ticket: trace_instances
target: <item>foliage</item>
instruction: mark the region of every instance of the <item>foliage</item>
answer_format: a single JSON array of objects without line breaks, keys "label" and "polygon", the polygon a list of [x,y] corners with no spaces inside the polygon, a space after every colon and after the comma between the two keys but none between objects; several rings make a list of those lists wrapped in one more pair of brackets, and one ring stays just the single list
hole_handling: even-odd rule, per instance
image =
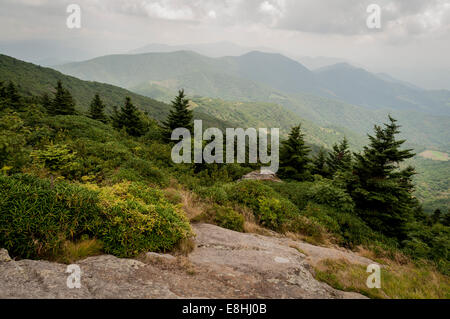
[{"label": "foliage", "polygon": [[309,168],[310,159],[308,157],[311,148],[305,145],[304,136],[301,130],[301,125],[293,127],[287,141],[283,141],[280,153],[280,165],[279,176],[283,178],[295,180],[306,180],[310,177]]},{"label": "foliage", "polygon": [[54,94],[54,99],[49,102],[48,106],[48,113],[51,115],[71,115],[75,114],[75,103],[73,98],[71,94],[68,90],[64,88],[61,81],[58,81],[55,88],[56,92]]},{"label": "foliage", "polygon": [[213,206],[216,211],[214,219],[215,223],[219,226],[228,229],[239,232],[244,232],[244,216],[230,208],[221,206]]},{"label": "foliage", "polygon": [[404,238],[407,230],[405,226],[411,218],[412,212],[417,203],[412,194],[414,187],[412,178],[415,173],[414,168],[410,167],[398,169],[400,163],[414,156],[411,150],[399,150],[405,140],[396,140],[396,136],[399,132],[399,127],[393,118],[389,117],[389,122],[384,128],[375,125],[375,136],[369,136],[370,144],[364,148],[364,152],[356,155],[356,162],[354,170],[356,179],[353,183],[349,185],[351,194],[362,217],[374,229],[380,231],[391,237]]},{"label": "foliage", "polygon": [[352,156],[347,139],[345,137],[340,144],[334,144],[332,152],[328,153],[328,158],[326,159],[326,163],[329,171],[332,176],[339,171],[347,171],[351,169],[352,165]]},{"label": "foliage", "polygon": [[173,102],[172,100],[172,109],[169,114],[167,120],[163,124],[164,129],[165,133],[165,137],[167,141],[171,141],[172,132],[178,128],[184,128],[188,130],[193,134],[193,112],[189,108],[189,101],[185,95],[184,90],[180,90],[177,96]]},{"label": "foliage", "polygon": [[47,257],[52,258],[61,254],[67,241],[78,241],[84,236],[99,239],[103,244],[104,252],[121,257],[131,257],[146,251],[164,251],[169,250],[176,245],[178,241],[191,235],[189,224],[179,208],[169,203],[165,200],[162,192],[136,183],[122,183],[107,188],[89,184],[85,186],[65,183],[56,183],[53,187],[49,181],[26,175],[15,175],[11,177],[0,176],[0,212],[0,245],[8,250],[14,256],[25,258]]},{"label": "foliage", "polygon": [[104,123],[108,123],[108,119],[104,112],[106,107],[102,100],[101,99],[99,94],[97,93],[92,101],[90,105],[89,114],[89,115],[92,119],[100,121]]},{"label": "foliage", "polygon": [[124,106],[118,111],[115,110],[112,120],[113,120],[113,126],[118,129],[124,129],[128,134],[132,136],[137,137],[141,136],[145,134],[143,121],[141,120],[141,116],[138,110],[131,101],[130,97],[126,97]]}]

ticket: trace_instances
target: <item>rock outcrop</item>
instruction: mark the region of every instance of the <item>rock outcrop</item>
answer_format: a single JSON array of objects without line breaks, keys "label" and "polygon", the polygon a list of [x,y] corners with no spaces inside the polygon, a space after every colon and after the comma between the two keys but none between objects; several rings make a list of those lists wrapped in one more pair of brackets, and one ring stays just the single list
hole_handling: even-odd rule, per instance
[{"label": "rock outcrop", "polygon": [[258,171],[254,171],[242,177],[241,180],[257,180],[278,182],[282,183],[281,179],[278,178],[276,174],[270,171],[266,171],[256,170]]},{"label": "rock outcrop", "polygon": [[[169,255],[150,253],[137,259],[121,259],[106,255],[88,258],[77,263],[81,270],[81,287],[72,289],[67,287],[67,279],[70,273],[66,273],[67,265],[41,261],[22,260],[16,261],[10,259],[6,251],[0,250],[0,298],[234,298],[238,299],[245,298],[364,298],[358,294],[341,292],[315,280],[310,271],[310,264],[307,256],[299,252],[306,248],[296,249],[299,243],[285,238],[266,237],[258,235],[237,233],[207,224],[193,225],[196,235],[196,248],[188,257],[176,257]],[[364,259],[358,261],[365,263]]]}]

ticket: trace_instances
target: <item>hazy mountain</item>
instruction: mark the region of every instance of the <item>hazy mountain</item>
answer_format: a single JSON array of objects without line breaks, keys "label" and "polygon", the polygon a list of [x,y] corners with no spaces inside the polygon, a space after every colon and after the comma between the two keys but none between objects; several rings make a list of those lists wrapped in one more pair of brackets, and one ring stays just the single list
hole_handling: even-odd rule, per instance
[{"label": "hazy mountain", "polygon": [[414,110],[436,115],[450,115],[450,107],[445,103],[441,103],[434,98],[432,92],[412,87],[411,85],[406,85],[398,81],[386,80],[361,68],[357,68],[345,63],[342,63],[322,68],[314,71],[323,85],[328,89],[330,94],[335,98],[345,101],[349,103],[375,109],[381,108],[402,109]]},{"label": "hazy mountain", "polygon": [[70,61],[82,61],[97,55],[87,50],[81,49],[77,46],[68,46],[63,43],[58,43],[50,41],[40,40],[28,41],[0,41],[0,53],[3,54],[14,57],[21,60],[47,66],[67,63]]},{"label": "hazy mountain", "polygon": [[326,67],[312,72],[301,64],[280,54],[253,52],[237,57],[210,58],[188,51],[167,53],[154,53],[135,55],[116,55],[102,57],[79,63],[73,63],[57,67],[61,71],[84,79],[110,83],[127,88],[147,96],[156,97],[165,101],[180,88],[185,88],[189,94],[235,101],[254,101],[275,103],[281,105],[292,112],[321,126],[347,127],[360,135],[372,130],[372,125],[385,120],[388,112],[398,117],[404,127],[404,134],[411,143],[447,148],[449,132],[450,91],[430,91],[419,89],[392,79],[388,79],[348,64],[339,64]]},{"label": "hazy mountain", "polygon": [[[78,109],[86,112],[95,93],[99,93],[107,106],[107,110],[109,113],[114,105],[121,105],[127,96],[131,97],[133,102],[137,107],[146,112],[152,117],[158,120],[165,120],[171,106],[155,100],[112,85],[80,80],[74,77],[65,75],[52,69],[21,61],[5,55],[0,55],[0,82],[11,81],[18,84],[21,94],[29,96],[52,92],[58,80],[62,81],[63,85],[69,89],[75,99]],[[326,129],[304,120],[301,116],[292,115],[281,106],[267,103],[261,105],[260,103],[224,102],[219,103],[217,99],[212,103],[207,103],[205,99],[201,100],[197,99],[198,104],[194,111],[195,118],[203,120],[204,127],[216,127],[222,129],[230,127],[245,127],[259,124],[263,127],[272,127],[271,124],[281,128],[286,133],[291,126],[300,122],[304,123],[306,133],[310,142],[319,145],[329,147],[343,137],[346,131],[345,129]],[[234,116],[229,112],[235,104],[242,105],[242,114],[247,114],[241,118]],[[364,140],[361,136],[355,135],[353,147],[360,146]],[[258,107],[261,107],[262,113],[258,115]],[[225,112],[221,116],[217,116],[221,111]],[[175,95],[174,91],[171,100]]]},{"label": "hazy mountain", "polygon": [[330,57],[310,57],[302,56],[304,57],[299,57],[295,58],[295,59],[306,67],[311,70],[313,70],[332,65],[340,63],[349,63],[349,62],[343,59]]},{"label": "hazy mountain", "polygon": [[[256,48],[251,48],[242,46],[229,42],[218,42],[216,43],[190,44],[178,45],[171,45],[154,43],[131,51],[128,53],[132,54],[155,53],[159,53],[164,52],[166,53],[180,51],[191,51],[210,57],[238,56],[245,54],[252,51],[256,50]],[[267,48],[258,48],[258,50],[269,52],[273,52],[274,50]]]}]

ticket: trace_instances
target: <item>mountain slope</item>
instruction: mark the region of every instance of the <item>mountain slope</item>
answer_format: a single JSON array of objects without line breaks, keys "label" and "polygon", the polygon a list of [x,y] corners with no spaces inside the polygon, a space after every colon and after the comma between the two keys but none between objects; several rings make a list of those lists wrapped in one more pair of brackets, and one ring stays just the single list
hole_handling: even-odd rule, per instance
[{"label": "mountain slope", "polygon": [[413,110],[434,115],[450,115],[450,109],[447,105],[440,103],[433,98],[434,94],[432,91],[427,91],[403,84],[399,81],[386,80],[363,69],[354,67],[345,63],[341,63],[314,71],[321,83],[328,89],[328,93],[335,98],[352,104],[374,109],[385,108],[390,108],[394,110]]},{"label": "mountain slope", "polygon": [[222,121],[234,123],[236,127],[272,128],[280,128],[280,133],[282,137],[286,137],[292,127],[301,123],[305,133],[307,142],[314,145],[329,148],[334,144],[339,142],[346,136],[351,142],[352,149],[360,149],[367,141],[365,137],[344,129],[335,127],[320,127],[302,118],[298,115],[277,104],[257,102],[234,102],[208,98],[194,98],[192,102],[195,106],[194,110],[209,115]]},{"label": "mountain slope", "polygon": [[[106,56],[83,62],[59,66],[60,71],[85,79],[105,82],[125,87],[140,94],[168,101],[178,88],[185,88],[188,94],[235,101],[277,103],[301,117],[321,126],[345,127],[360,135],[365,135],[374,125],[383,121],[389,113],[397,117],[404,127],[404,133],[412,144],[433,147],[447,151],[450,117],[435,114],[446,114],[450,108],[450,91],[427,91],[418,89],[391,79],[387,80],[363,70],[344,64],[335,65],[312,72],[297,62],[278,54],[252,52],[239,57],[210,58],[191,52],[180,52]],[[345,100],[350,100],[356,104],[350,104]]]},{"label": "mountain slope", "polygon": [[[164,120],[169,112],[170,105],[142,96],[112,85],[80,80],[74,77],[65,75],[52,69],[42,67],[6,56],[0,54],[0,81],[11,81],[19,85],[21,93],[29,96],[38,95],[52,91],[57,81],[61,80],[64,86],[70,90],[76,101],[78,109],[86,112],[94,95],[98,92],[108,107],[108,111],[111,111],[113,105],[119,105],[124,101],[126,96],[130,96],[134,104],[157,120]],[[311,142],[324,146],[329,147],[340,138],[344,137],[343,131],[325,129],[304,120],[299,116],[289,116],[281,106],[269,104],[264,104],[267,113],[272,108],[272,114],[278,113],[285,119],[289,118],[290,122],[282,121],[247,121],[231,116],[228,108],[227,116],[220,116],[220,110],[225,110],[225,108],[214,109],[218,104],[203,103],[201,107],[194,108],[194,117],[203,121],[204,127],[216,127],[223,130],[229,127],[261,127],[280,127],[286,131],[292,126],[305,121],[305,128]],[[258,111],[259,102],[252,105],[254,111]],[[172,99],[176,92],[171,95],[166,91],[168,101]]]}]

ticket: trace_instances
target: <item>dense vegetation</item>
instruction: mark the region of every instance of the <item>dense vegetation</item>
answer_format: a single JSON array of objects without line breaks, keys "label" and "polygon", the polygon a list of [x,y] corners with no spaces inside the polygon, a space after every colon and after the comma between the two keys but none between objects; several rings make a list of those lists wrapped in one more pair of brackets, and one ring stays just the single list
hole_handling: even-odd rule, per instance
[{"label": "dense vegetation", "polygon": [[[184,192],[190,192],[203,206],[201,213],[191,217],[195,220],[204,220],[238,231],[246,230],[250,222],[278,232],[290,232],[317,244],[330,242],[354,249],[362,245],[382,255],[403,253],[414,260],[425,260],[434,264],[442,272],[448,274],[450,238],[447,212],[428,217],[413,196],[412,169],[397,166],[411,156],[410,152],[402,150],[403,141],[396,139],[398,128],[393,118],[384,128],[377,126],[368,146],[359,154],[350,153],[346,141],[334,147],[332,151],[313,158],[305,145],[300,127],[295,127],[282,147],[281,166],[285,173],[285,183],[249,181],[236,182],[244,174],[253,170],[257,166],[235,165],[176,165],[171,160],[171,146],[164,133],[166,129],[147,116],[128,97],[122,101],[123,106],[107,121],[93,119],[83,115],[66,115],[76,101],[66,87],[58,85],[45,96],[22,96],[12,82],[0,85],[0,166],[1,170],[0,223],[0,245],[10,250],[13,256],[52,259],[62,254],[67,243],[93,239],[99,242],[105,252],[128,257],[150,250],[159,251],[170,250],[192,235],[180,198]],[[177,108],[178,102],[185,105],[181,92],[174,104],[172,119],[177,118],[177,112],[185,112],[186,108]],[[92,106],[103,106],[102,95],[91,95]],[[55,102],[60,96],[59,92],[65,93],[55,110]]]}]

